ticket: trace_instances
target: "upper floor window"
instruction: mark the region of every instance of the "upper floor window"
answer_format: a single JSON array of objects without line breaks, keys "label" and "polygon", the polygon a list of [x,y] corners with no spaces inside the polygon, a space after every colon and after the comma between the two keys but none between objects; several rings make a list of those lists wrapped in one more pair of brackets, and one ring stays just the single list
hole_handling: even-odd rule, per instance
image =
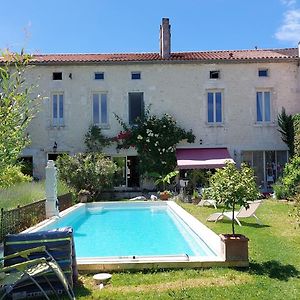
[{"label": "upper floor window", "polygon": [[136,80],[141,79],[141,72],[131,72],[131,78],[132,80]]},{"label": "upper floor window", "polygon": [[129,104],[129,124],[133,124],[136,122],[137,118],[142,118],[144,115],[144,99],[143,92],[131,92],[128,94]]},{"label": "upper floor window", "polygon": [[261,77],[268,77],[269,76],[269,72],[268,69],[259,69],[258,72],[258,76]]},{"label": "upper floor window", "polygon": [[104,80],[104,72],[95,72],[94,75],[94,79],[97,80]]},{"label": "upper floor window", "polygon": [[108,107],[107,94],[105,93],[93,93],[93,124],[98,125],[107,125],[108,123]]},{"label": "upper floor window", "polygon": [[271,95],[270,91],[258,91],[256,94],[256,116],[257,114],[256,121],[259,122],[270,122],[271,120]]},{"label": "upper floor window", "polygon": [[207,113],[208,113],[207,117],[208,123],[222,123],[223,119],[222,121],[222,93],[218,91],[219,92],[208,92],[207,97],[207,109],[208,107]]},{"label": "upper floor window", "polygon": [[210,77],[210,79],[219,79],[220,77],[220,71],[218,70],[214,70],[216,71],[210,71],[209,75]]},{"label": "upper floor window", "polygon": [[52,95],[52,125],[55,126],[63,126],[64,124],[64,94],[62,93],[56,93]]},{"label": "upper floor window", "polygon": [[53,72],[53,77],[52,75],[53,80],[62,80],[62,72]]}]

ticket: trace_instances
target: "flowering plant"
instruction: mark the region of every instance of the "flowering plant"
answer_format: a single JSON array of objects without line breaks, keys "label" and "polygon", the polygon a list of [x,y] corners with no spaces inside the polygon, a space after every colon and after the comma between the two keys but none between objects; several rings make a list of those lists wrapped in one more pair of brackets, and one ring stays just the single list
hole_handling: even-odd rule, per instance
[{"label": "flowering plant", "polygon": [[175,154],[176,150],[176,146],[181,140],[186,139],[190,143],[194,142],[195,137],[191,130],[187,131],[179,127],[176,121],[173,117],[166,113],[159,117],[155,115],[150,115],[149,108],[145,113],[143,119],[137,118],[135,124],[128,125],[125,123],[116,115],[115,116],[124,129],[117,135],[123,138],[118,140],[117,148],[124,148],[126,149],[132,146],[136,148],[140,161],[140,170],[141,174],[148,174],[152,172],[157,172],[161,174],[167,174],[176,168],[176,158]]},{"label": "flowering plant", "polygon": [[157,193],[159,194],[157,195],[161,196],[166,195],[164,196],[170,197],[174,194],[172,192],[168,190],[165,190]]}]

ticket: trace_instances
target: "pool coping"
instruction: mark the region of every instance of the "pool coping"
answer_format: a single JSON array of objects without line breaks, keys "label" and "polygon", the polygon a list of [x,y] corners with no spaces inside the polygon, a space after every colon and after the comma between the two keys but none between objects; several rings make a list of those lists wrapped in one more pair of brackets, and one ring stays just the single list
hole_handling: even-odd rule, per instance
[{"label": "pool coping", "polygon": [[108,202],[103,202],[81,203],[75,205],[63,211],[59,215],[43,221],[36,225],[24,231],[28,233],[43,230],[43,228],[50,225],[58,219],[83,206],[87,207],[91,207],[100,203],[103,205],[110,205],[128,203],[132,203],[144,205],[154,203],[157,205],[167,205],[174,213],[180,217],[182,221],[188,225],[196,234],[200,236],[203,240],[218,256],[213,256],[204,257],[196,256],[187,257],[179,256],[156,256],[110,257],[76,258],[77,262],[78,270],[84,272],[115,271],[135,270],[156,269],[175,269],[190,268],[223,267],[230,267],[234,266],[245,267],[249,265],[249,261],[226,261],[225,258],[224,247],[220,236],[218,235],[173,201],[113,201]]}]

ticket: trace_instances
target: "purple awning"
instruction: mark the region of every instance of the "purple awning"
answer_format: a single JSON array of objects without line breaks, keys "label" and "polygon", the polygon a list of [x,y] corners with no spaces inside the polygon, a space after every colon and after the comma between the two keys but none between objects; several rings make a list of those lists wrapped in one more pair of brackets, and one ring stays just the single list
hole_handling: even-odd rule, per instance
[{"label": "purple awning", "polygon": [[176,151],[177,165],[179,169],[207,169],[220,168],[225,166],[225,161],[229,161],[234,163],[234,161],[231,157],[227,148],[190,148],[186,149],[177,149]]}]

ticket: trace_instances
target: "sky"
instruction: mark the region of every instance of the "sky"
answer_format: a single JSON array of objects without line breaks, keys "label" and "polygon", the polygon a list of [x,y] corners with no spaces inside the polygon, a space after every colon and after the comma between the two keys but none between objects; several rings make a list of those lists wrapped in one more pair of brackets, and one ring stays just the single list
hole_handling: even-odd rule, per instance
[{"label": "sky", "polygon": [[297,47],[300,36],[300,0],[147,0],[0,0],[0,50],[7,49],[20,52],[22,48],[29,53],[126,53],[159,52],[159,27],[163,16],[170,19],[172,37],[171,42],[171,52],[248,49],[261,48],[282,48]]}]

